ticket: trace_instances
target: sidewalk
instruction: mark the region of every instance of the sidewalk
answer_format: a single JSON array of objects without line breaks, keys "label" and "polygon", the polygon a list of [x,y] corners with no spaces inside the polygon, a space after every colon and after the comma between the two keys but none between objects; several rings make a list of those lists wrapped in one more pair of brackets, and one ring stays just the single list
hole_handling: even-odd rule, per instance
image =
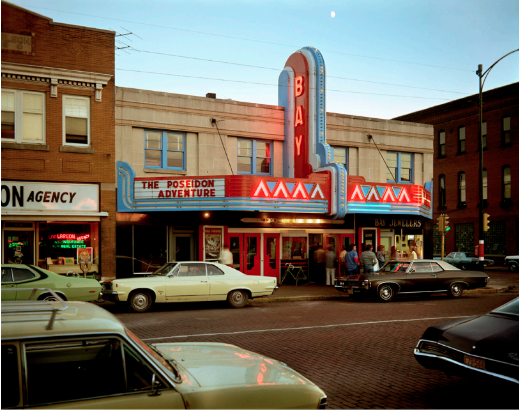
[{"label": "sidewalk", "polygon": [[[259,303],[290,302],[294,301],[317,300],[348,299],[348,295],[335,289],[333,286],[310,285],[300,285],[298,286],[281,284],[279,288],[272,296],[254,299],[248,303],[254,304]],[[475,293],[519,293],[519,274],[507,272],[501,268],[498,276],[497,270],[489,268],[486,272],[491,278],[489,283],[486,287],[472,290],[465,291],[466,294]]]}]

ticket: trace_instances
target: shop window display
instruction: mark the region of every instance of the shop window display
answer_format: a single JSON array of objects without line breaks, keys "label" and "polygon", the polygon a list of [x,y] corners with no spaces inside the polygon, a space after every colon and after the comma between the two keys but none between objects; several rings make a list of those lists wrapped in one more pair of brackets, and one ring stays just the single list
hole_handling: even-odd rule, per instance
[{"label": "shop window display", "polygon": [[395,239],[397,254],[397,258],[412,259],[423,259],[423,235],[407,234],[401,235],[395,235]]},{"label": "shop window display", "polygon": [[98,263],[99,245],[98,223],[54,223],[48,222],[38,224],[39,244],[39,254],[38,252],[39,265],[43,267],[46,265],[78,264],[78,254],[80,259],[96,264]]},{"label": "shop window display", "polygon": [[283,255],[282,259],[307,259],[306,251],[307,249],[307,237],[284,237],[282,243]]}]

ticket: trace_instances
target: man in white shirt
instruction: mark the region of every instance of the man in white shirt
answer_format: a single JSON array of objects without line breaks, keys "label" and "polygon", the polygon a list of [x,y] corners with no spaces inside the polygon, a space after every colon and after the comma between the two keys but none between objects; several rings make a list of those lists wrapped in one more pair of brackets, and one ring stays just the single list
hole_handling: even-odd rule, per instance
[{"label": "man in white shirt", "polygon": [[219,260],[221,264],[231,267],[233,267],[233,256],[230,250],[228,245],[224,245]]}]

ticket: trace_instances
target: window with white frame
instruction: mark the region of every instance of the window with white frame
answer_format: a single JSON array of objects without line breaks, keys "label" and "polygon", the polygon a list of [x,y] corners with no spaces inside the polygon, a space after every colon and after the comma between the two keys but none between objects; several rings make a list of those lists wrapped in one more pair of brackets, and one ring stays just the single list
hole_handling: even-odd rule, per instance
[{"label": "window with white frame", "polygon": [[144,136],[145,168],[185,170],[185,157],[186,137],[185,133],[169,131],[160,131],[146,130]]},{"label": "window with white frame", "polygon": [[37,92],[17,90],[12,90],[2,89],[2,113],[1,136],[2,140],[7,141],[30,143],[45,143],[45,94]]},{"label": "window with white frame", "polygon": [[388,151],[386,160],[388,168],[387,177],[387,182],[406,183],[413,183],[413,163],[414,159],[413,154],[409,153],[405,153],[395,152]]},{"label": "window with white frame", "polygon": [[438,136],[438,157],[445,157],[446,153],[445,138],[445,132],[444,130],[440,130]]},{"label": "window with white frame", "polygon": [[90,98],[86,97],[65,95],[63,97],[63,145],[90,146]]},{"label": "window with white frame", "polygon": [[511,198],[511,169],[510,165],[504,165],[502,169],[502,173],[503,177],[502,181],[503,191],[502,189],[503,195],[503,199],[506,200],[510,200]]},{"label": "window with white frame", "polygon": [[253,140],[238,139],[238,173],[241,174],[268,175],[272,175],[272,143],[263,141]]},{"label": "window with white frame", "polygon": [[461,205],[465,205],[466,203],[466,183],[465,172],[459,172],[458,175],[458,179],[459,183],[458,188],[458,204]]},{"label": "window with white frame", "polygon": [[461,154],[466,152],[466,143],[465,126],[461,126],[459,127],[458,128],[458,154]]},{"label": "window with white frame", "polygon": [[334,156],[334,162],[344,164],[345,169],[348,170],[348,148],[344,147],[337,147],[335,146],[331,148],[333,148]]},{"label": "window with white frame", "polygon": [[502,118],[502,145],[506,145],[511,143],[511,127],[510,116],[506,116]]}]

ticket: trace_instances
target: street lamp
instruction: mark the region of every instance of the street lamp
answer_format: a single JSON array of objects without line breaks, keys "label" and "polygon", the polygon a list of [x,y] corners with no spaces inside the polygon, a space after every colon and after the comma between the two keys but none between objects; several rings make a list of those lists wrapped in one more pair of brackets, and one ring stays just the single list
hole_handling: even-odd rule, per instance
[{"label": "street lamp", "polygon": [[479,63],[476,73],[479,78],[479,239],[478,257],[483,268],[484,252],[484,242],[485,238],[484,223],[483,189],[483,146],[482,123],[482,111],[483,101],[482,90],[487,77],[492,68],[500,61],[509,55],[518,51],[518,48],[502,57],[493,64],[483,73],[483,65]]}]

